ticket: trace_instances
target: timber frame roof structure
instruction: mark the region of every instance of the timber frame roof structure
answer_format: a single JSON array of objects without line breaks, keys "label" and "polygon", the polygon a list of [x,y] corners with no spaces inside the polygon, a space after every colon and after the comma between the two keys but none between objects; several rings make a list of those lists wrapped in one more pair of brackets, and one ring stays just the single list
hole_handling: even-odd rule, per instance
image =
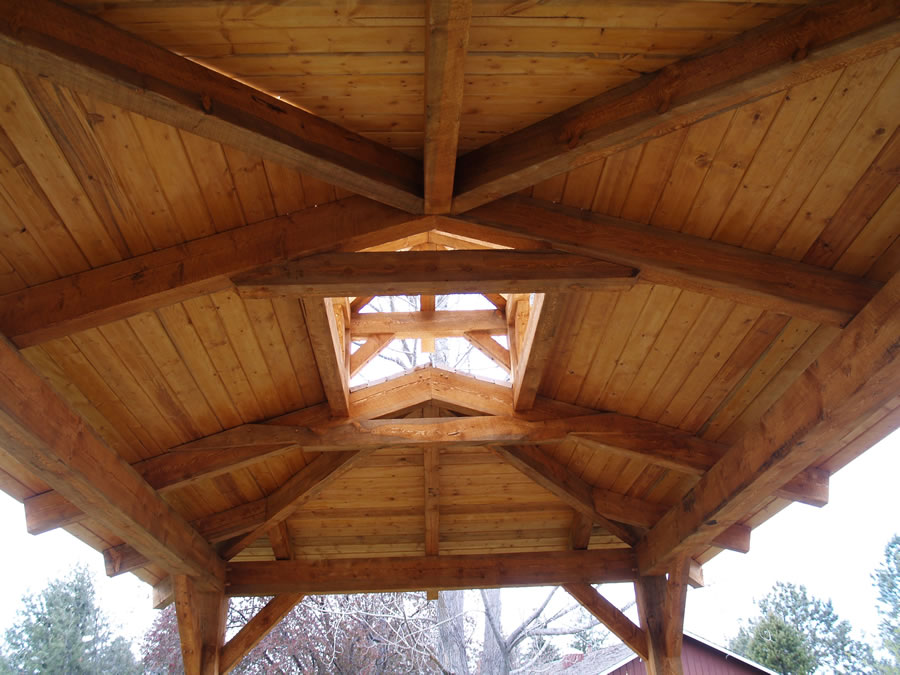
[{"label": "timber frame roof structure", "polygon": [[[603,0],[290,0],[286,1],[4,0],[0,2],[0,334],[0,487],[23,504],[30,533],[63,528],[103,553],[110,575],[131,572],[155,587],[158,605],[176,600],[187,673],[226,673],[303,594],[561,584],[660,673],[678,672],[685,585],[701,583],[701,565],[723,549],[747,551],[751,530],[793,501],[821,506],[827,501],[829,476],[900,425],[900,3],[896,0]],[[433,339],[462,336],[511,374],[510,386],[430,366],[352,390],[348,380],[395,338]],[[223,598],[251,594],[276,596],[264,613],[224,645]],[[610,581],[635,582],[642,625],[627,619],[590,585]],[[480,292],[495,310],[435,311],[436,295]],[[359,313],[374,296],[420,295],[418,312]]]}]

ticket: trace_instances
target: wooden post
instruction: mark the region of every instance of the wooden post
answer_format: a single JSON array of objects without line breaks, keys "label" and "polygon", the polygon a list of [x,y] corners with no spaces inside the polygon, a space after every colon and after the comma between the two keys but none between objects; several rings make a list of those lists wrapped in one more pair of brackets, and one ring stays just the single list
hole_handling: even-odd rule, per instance
[{"label": "wooden post", "polygon": [[174,576],[175,604],[185,671],[185,675],[219,675],[221,653],[224,642],[227,607],[227,599],[223,592],[198,591],[193,578],[183,575]]},{"label": "wooden post", "polygon": [[683,638],[683,628],[686,594],[690,569],[690,559],[678,560],[669,573],[668,578],[664,575],[639,577],[635,584],[636,596],[641,626],[647,635],[648,657],[646,661],[648,675],[683,675],[681,654]]}]

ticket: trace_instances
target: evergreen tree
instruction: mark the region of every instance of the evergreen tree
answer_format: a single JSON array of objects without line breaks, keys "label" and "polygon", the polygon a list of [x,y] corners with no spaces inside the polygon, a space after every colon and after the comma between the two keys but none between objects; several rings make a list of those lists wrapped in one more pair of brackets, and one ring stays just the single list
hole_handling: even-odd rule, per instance
[{"label": "evergreen tree", "polygon": [[798,672],[825,672],[845,675],[871,673],[875,672],[875,662],[871,647],[851,637],[851,624],[837,616],[830,601],[823,601],[809,595],[805,587],[779,582],[758,604],[762,618],[750,621],[749,628],[743,629],[731,644],[732,649],[774,669],[780,668],[777,664],[754,657],[750,652],[753,645],[767,653],[763,646],[771,643],[776,637],[786,644],[794,642],[787,634],[792,630],[800,636],[808,653],[813,657],[811,670]]},{"label": "evergreen tree", "polygon": [[815,665],[815,658],[800,631],[773,614],[768,614],[752,624],[750,629],[742,628],[737,637],[731,642],[730,649],[743,655],[784,675],[807,675],[813,672]]},{"label": "evergreen tree", "polygon": [[900,673],[900,535],[895,535],[886,546],[883,564],[876,571],[873,575],[879,598],[878,611],[881,617],[881,621],[879,627],[884,649],[890,654],[892,662],[881,664],[882,671],[888,673]]},{"label": "evergreen tree", "polygon": [[125,639],[111,635],[106,618],[96,605],[94,588],[90,574],[84,567],[77,567],[69,576],[52,581],[40,593],[24,596],[15,625],[8,630],[0,659],[0,673],[65,673],[71,675],[106,672],[127,674],[141,672]]}]

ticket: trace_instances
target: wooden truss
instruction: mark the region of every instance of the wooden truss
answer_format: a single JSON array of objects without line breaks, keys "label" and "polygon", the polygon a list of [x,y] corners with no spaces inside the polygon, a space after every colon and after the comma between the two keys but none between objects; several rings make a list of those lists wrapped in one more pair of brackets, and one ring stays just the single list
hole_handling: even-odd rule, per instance
[{"label": "wooden truss", "polygon": [[[0,296],[0,439],[6,452],[53,488],[25,501],[28,530],[35,533],[93,519],[127,543],[103,552],[110,575],[156,564],[171,576],[157,590],[159,604],[175,599],[187,673],[226,673],[306,594],[560,584],[646,661],[651,673],[678,673],[686,586],[700,577],[694,557],[711,546],[747,551],[750,535],[741,517],[770,494],[819,506],[827,502],[828,474],[814,468],[852,427],[895,398],[900,377],[900,276],[882,285],[801,262],[512,195],[533,184],[721,111],[885,52],[900,44],[897,3],[890,0],[837,0],[794,11],[696,58],[691,56],[456,159],[470,1],[430,0],[427,5],[424,163],[403,155],[66,6],[42,0],[0,6],[0,61],[158,120],[302,171],[357,194],[344,199],[123,260]],[[327,403],[263,422],[240,425],[129,465],[66,403],[17,350],[234,286],[247,298],[299,297]],[[545,400],[538,393],[567,304],[579,292],[630,287],[647,282],[673,286],[836,327],[841,334],[742,438],[726,445],[647,420]],[[421,447],[426,469],[425,556],[415,558],[294,560],[284,520],[379,448]],[[454,556],[440,553],[440,449],[453,444],[486,447],[572,508],[571,551]],[[353,392],[348,380],[395,338],[462,336],[511,373],[511,388],[436,369],[420,370]],[[693,478],[695,487],[675,504],[652,503],[590,485],[541,449],[569,439],[610,455],[632,456]],[[162,497],[167,491],[276,457],[295,457],[308,449],[318,454],[286,482],[261,499],[187,523]],[[276,596],[256,618],[224,644],[224,597],[243,593]],[[641,620],[636,626],[590,585],[612,581],[635,583]],[[359,313],[372,296],[420,294],[423,310],[402,314]],[[435,294],[484,293],[496,310],[434,312]],[[268,538],[276,561],[230,561],[261,538]],[[406,419],[405,412],[422,405],[440,405],[450,416]],[[600,532],[613,543],[605,549],[588,549],[590,538]],[[351,355],[352,339],[366,342]],[[507,336],[508,350],[492,337]]]}]

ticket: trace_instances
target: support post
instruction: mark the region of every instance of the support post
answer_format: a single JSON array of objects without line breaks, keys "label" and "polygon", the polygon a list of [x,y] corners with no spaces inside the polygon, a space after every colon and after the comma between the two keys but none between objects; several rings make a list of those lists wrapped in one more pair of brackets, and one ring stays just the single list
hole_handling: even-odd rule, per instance
[{"label": "support post", "polygon": [[227,599],[222,591],[199,591],[192,577],[177,574],[174,578],[174,588],[176,611],[184,665],[185,675],[219,675],[220,667],[220,658],[224,642],[227,608]]},{"label": "support post", "polygon": [[681,657],[683,638],[683,629],[686,595],[691,560],[686,558],[677,561],[667,575],[651,576],[641,576],[635,582],[636,598],[641,626],[647,637],[648,655],[646,662],[648,675],[683,675],[682,661]]}]

